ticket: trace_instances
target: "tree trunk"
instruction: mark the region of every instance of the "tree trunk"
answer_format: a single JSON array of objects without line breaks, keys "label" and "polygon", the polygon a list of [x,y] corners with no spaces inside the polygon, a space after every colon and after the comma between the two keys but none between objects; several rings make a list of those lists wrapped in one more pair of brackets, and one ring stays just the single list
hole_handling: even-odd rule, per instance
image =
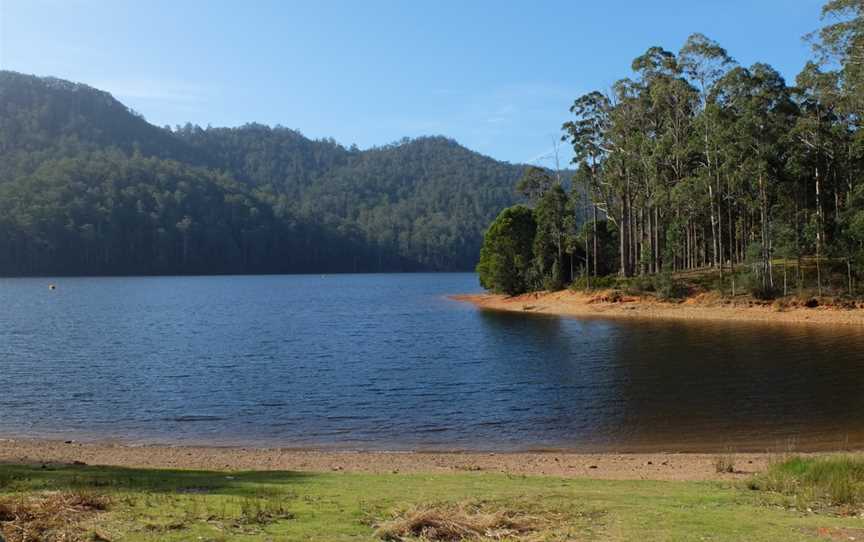
[{"label": "tree trunk", "polygon": [[716,268],[718,261],[718,253],[717,230],[717,219],[715,213],[715,201],[714,192],[712,184],[712,180],[709,176],[708,183],[710,216],[712,240],[712,246],[713,264]]},{"label": "tree trunk", "polygon": [[654,212],[654,261],[655,273],[659,273],[662,272],[662,266],[661,249],[660,244],[661,240],[659,232],[660,230],[660,217],[659,208],[655,205]]},{"label": "tree trunk", "polygon": [[629,227],[629,222],[627,197],[626,192],[622,196],[622,208],[620,225],[619,230],[619,258],[620,262],[619,273],[622,277],[628,277],[628,271]]},{"label": "tree trunk", "polygon": [[821,201],[820,171],[818,166],[815,167],[815,199],[817,219],[816,244],[817,282],[817,290],[820,297],[822,294],[822,283],[820,259],[821,259],[821,247],[823,240],[823,219]]},{"label": "tree trunk", "polygon": [[597,236],[598,232],[597,227],[597,206],[592,204],[593,214],[593,236],[593,274],[595,277],[598,276],[598,267],[597,263],[598,259],[598,249]]},{"label": "tree trunk", "polygon": [[773,286],[771,278],[770,267],[770,244],[769,213],[766,183],[764,175],[760,173],[758,181],[760,196],[761,243],[763,247],[761,251],[763,272],[762,277],[762,287],[766,291]]}]

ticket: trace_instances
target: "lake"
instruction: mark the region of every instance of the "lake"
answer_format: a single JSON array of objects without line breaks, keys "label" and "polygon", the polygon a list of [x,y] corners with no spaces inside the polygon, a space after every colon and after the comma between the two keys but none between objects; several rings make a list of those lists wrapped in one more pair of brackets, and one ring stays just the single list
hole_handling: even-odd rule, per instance
[{"label": "lake", "polygon": [[479,291],[474,274],[384,274],[378,275],[17,279],[0,279],[0,436],[159,443],[405,450],[491,450],[571,449],[585,451],[674,451],[824,449],[864,445],[864,332],[855,328],[709,322],[584,320],[482,311],[447,298],[447,294]]}]

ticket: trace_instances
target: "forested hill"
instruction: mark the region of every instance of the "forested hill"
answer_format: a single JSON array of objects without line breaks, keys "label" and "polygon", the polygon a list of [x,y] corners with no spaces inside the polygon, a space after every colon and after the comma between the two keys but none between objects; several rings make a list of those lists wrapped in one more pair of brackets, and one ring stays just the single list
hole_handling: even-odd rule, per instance
[{"label": "forested hill", "polygon": [[468,270],[474,268],[484,229],[501,208],[518,200],[514,187],[525,166],[500,162],[471,151],[444,137],[424,137],[363,151],[345,147],[332,140],[312,140],[291,129],[250,124],[237,128],[155,127],[107,93],[82,84],[0,70],[0,275],[419,271],[424,270]]}]

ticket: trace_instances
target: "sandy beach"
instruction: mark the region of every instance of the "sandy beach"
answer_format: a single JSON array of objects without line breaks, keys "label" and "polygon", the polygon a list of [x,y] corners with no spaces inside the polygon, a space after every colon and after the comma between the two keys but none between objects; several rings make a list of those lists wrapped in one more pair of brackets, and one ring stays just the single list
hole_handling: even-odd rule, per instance
[{"label": "sandy beach", "polygon": [[639,297],[622,295],[611,291],[588,293],[566,291],[530,293],[512,297],[490,294],[454,295],[449,297],[457,301],[468,302],[482,309],[527,313],[580,317],[639,319],[707,320],[736,321],[856,326],[864,326],[864,309],[824,305],[809,308],[799,304],[786,304],[743,300],[729,301],[710,294],[703,294],[678,302],[662,302],[650,297]]},{"label": "sandy beach", "polygon": [[234,471],[354,472],[377,474],[400,473],[427,473],[432,474],[481,472],[517,475],[620,480],[734,480],[746,478],[765,469],[773,455],[766,453],[731,454],[735,467],[735,473],[716,473],[715,463],[719,456],[715,454],[638,453],[630,454],[603,453],[593,454],[558,452],[503,453],[455,452],[354,452],[303,450],[277,448],[129,445],[107,443],[16,439],[0,439],[0,464],[79,464],[136,468],[157,468]]}]

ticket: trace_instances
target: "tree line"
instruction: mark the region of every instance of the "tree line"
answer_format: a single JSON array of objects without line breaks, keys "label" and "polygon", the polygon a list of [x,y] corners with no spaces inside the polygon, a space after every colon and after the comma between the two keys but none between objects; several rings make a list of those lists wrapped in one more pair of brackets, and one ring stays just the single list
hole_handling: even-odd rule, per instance
[{"label": "tree line", "polygon": [[622,278],[709,269],[716,273],[719,288],[727,289],[745,281],[754,294],[768,297],[794,288],[843,289],[851,293],[864,270],[864,183],[860,183],[864,154],[860,125],[864,108],[864,4],[858,0],[832,0],[823,7],[823,27],[808,37],[815,53],[791,86],[770,64],[739,65],[720,44],[701,34],[692,34],[677,53],[654,46],[632,61],[632,76],[619,80],[606,92],[594,91],[577,98],[570,109],[571,118],[563,124],[563,139],[573,145],[576,172],[572,186],[584,188],[565,193],[550,170],[528,172],[521,185],[533,187],[531,213],[537,230],[531,245],[513,244],[526,252],[508,258],[530,263],[514,267],[512,274],[523,277],[516,289],[490,277],[491,253],[501,250],[501,234],[517,216],[526,224],[528,210],[512,210],[501,214],[487,234],[479,268],[482,282],[491,289],[512,293],[595,279],[611,272]]}]

